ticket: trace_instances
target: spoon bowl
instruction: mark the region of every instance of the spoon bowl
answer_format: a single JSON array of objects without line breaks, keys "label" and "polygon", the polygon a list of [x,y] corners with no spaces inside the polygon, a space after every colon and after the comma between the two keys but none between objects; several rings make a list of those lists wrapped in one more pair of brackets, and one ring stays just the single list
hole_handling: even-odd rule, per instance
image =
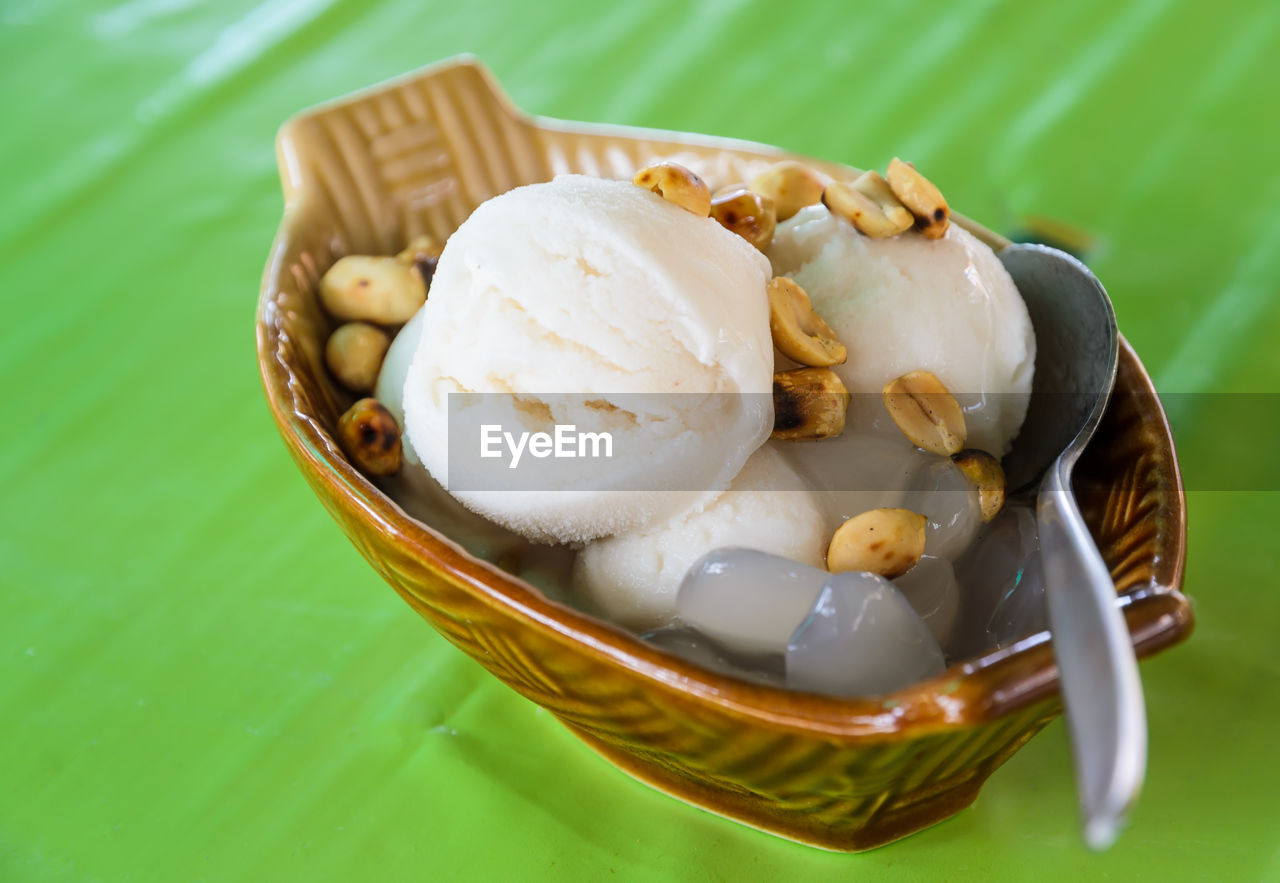
[{"label": "spoon bowl", "polygon": [[1100,422],[1115,383],[1119,353],[1119,336],[1113,307],[1103,287],[1083,263],[1065,252],[1039,244],[1012,244],[999,251],[999,257],[1014,280],[1027,307],[1036,335],[1037,351],[1032,394],[1021,432],[1003,463],[1010,492],[1023,492],[1036,488],[1052,462],[1061,455],[1068,455],[1074,464]]},{"label": "spoon bowl", "polygon": [[1071,481],[1074,467],[1099,426],[1115,385],[1119,354],[1119,334],[1112,305],[1102,285],[1082,263],[1063,252],[1041,245],[1011,245],[999,254],[1025,301],[1037,336],[1037,354],[1032,396],[1023,430],[1005,462],[1010,488],[1028,490],[1038,485],[1037,518],[1049,621],[1072,744],[1084,839],[1092,849],[1105,849],[1115,840],[1141,788],[1146,763],[1147,733],[1142,692],[1134,650],[1121,613],[1113,580],[1078,508]]}]

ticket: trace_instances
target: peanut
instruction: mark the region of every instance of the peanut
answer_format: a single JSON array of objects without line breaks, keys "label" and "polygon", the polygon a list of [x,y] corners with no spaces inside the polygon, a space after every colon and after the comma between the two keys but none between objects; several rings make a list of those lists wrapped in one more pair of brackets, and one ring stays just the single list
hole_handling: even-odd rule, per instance
[{"label": "peanut", "polygon": [[887,170],[887,181],[893,192],[914,217],[916,227],[926,238],[935,239],[943,237],[949,225],[949,206],[937,187],[915,169],[913,165],[894,157]]},{"label": "peanut", "polygon": [[758,249],[764,251],[772,241],[776,227],[776,218],[772,200],[768,198],[744,189],[740,189],[712,197],[710,213],[712,217],[728,230],[739,235]]},{"label": "peanut", "polygon": [[396,255],[397,259],[406,264],[414,266],[429,290],[430,285],[437,265],[444,247],[433,237],[428,235],[421,235],[412,239],[406,247]]},{"label": "peanut", "polygon": [[774,344],[787,357],[803,365],[815,367],[826,367],[846,362],[848,349],[836,338],[835,332],[817,315],[807,294],[798,284],[788,277],[774,277],[767,286],[770,308],[770,327]]},{"label": "peanut", "polygon": [[901,575],[911,569],[924,553],[926,530],[926,516],[905,509],[883,508],[866,511],[846,521],[834,533],[827,552],[827,567],[830,572],[861,571],[875,573],[890,579]]},{"label": "peanut", "polygon": [[912,442],[923,449],[945,456],[957,453],[963,449],[967,438],[963,411],[956,400],[936,376],[926,371],[914,371],[889,382],[881,391],[885,406],[895,423]]},{"label": "peanut", "polygon": [[777,220],[782,221],[792,217],[803,208],[821,201],[824,187],[824,180],[812,169],[796,161],[782,161],[759,174],[751,181],[750,188],[753,192],[773,199]]},{"label": "peanut", "polygon": [[330,335],[325,348],[325,361],[333,376],[349,389],[356,392],[367,392],[373,389],[383,360],[391,342],[386,332],[375,326],[362,322],[351,322],[340,326]]},{"label": "peanut", "polygon": [[773,398],[775,415],[774,428],[771,438],[783,440],[813,440],[837,436],[843,431],[850,395],[837,375],[828,368],[807,367],[774,373]]},{"label": "peanut", "polygon": [[976,449],[965,449],[951,456],[953,461],[968,480],[974,484],[978,491],[980,514],[984,523],[990,523],[1001,510],[1005,501],[1007,486],[1006,478],[999,460],[987,452]]},{"label": "peanut", "polygon": [[426,300],[426,284],[415,268],[394,257],[352,255],[341,258],[325,273],[320,282],[320,299],[326,310],[337,319],[365,321],[385,325],[394,325],[407,322]]},{"label": "peanut", "polygon": [[860,232],[872,238],[881,238],[893,236],[908,230],[914,222],[914,217],[894,194],[885,179],[876,172],[868,171],[853,182],[833,182],[826,187],[822,196],[822,201],[832,213],[846,219]]},{"label": "peanut", "polygon": [[633,184],[656,193],[660,196],[700,217],[708,217],[711,209],[710,191],[704,181],[688,168],[674,163],[661,162],[642,169],[633,176]]},{"label": "peanut", "polygon": [[337,438],[340,446],[357,467],[367,474],[378,476],[391,475],[399,469],[402,455],[402,445],[400,429],[391,413],[374,398],[365,398],[356,402],[339,418]]}]

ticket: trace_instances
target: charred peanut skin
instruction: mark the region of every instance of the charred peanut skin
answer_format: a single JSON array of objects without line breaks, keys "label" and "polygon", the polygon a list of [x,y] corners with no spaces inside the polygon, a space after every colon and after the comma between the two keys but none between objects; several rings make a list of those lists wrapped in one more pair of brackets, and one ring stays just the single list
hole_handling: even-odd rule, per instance
[{"label": "charred peanut skin", "polygon": [[400,429],[393,416],[383,405],[373,398],[365,398],[358,401],[342,415],[338,423],[338,443],[360,470],[373,476],[386,476],[395,473],[401,465],[402,445]]},{"label": "charred peanut skin", "polygon": [[911,442],[921,448],[943,456],[959,453],[965,446],[967,436],[963,411],[954,397],[933,373],[925,371],[914,371],[890,381],[881,391],[885,407],[897,426]]},{"label": "charred peanut skin", "polygon": [[775,277],[768,283],[767,290],[770,307],[770,328],[774,345],[786,356],[799,364],[811,367],[828,367],[846,362],[848,350],[837,338],[835,333],[814,310],[810,298],[802,287],[787,277]]},{"label": "charred peanut skin", "polygon": [[442,245],[434,237],[424,234],[413,238],[395,257],[403,263],[411,265],[426,257],[439,257],[443,249]]},{"label": "charred peanut skin", "polygon": [[858,231],[872,238],[885,238],[897,235],[911,228],[915,221],[914,216],[897,198],[885,179],[878,172],[868,171],[853,182],[833,182],[824,189],[822,201],[829,211],[851,223]]},{"label": "charred peanut skin", "polygon": [[797,161],[783,161],[772,166],[759,174],[751,181],[749,190],[773,199],[777,221],[784,221],[795,215],[803,208],[821,201],[825,182],[815,171]]},{"label": "charred peanut skin", "polygon": [[887,181],[893,192],[914,217],[916,227],[925,238],[936,239],[944,236],[949,226],[949,206],[939,189],[915,169],[913,165],[895,157],[887,168]]},{"label": "charred peanut skin", "polygon": [[737,234],[761,251],[766,250],[771,243],[776,229],[776,218],[773,201],[769,198],[743,188],[718,194],[711,199],[710,215],[728,230]]},{"label": "charred peanut skin", "polygon": [[892,579],[905,573],[915,565],[924,553],[926,530],[926,520],[924,516],[909,510],[889,508],[869,510],[849,519],[837,529],[830,543],[827,556],[827,567],[830,572],[863,571],[874,573]]},{"label": "charred peanut skin", "polygon": [[325,273],[320,282],[320,299],[326,310],[337,319],[345,321],[364,321],[382,325],[397,325],[408,321],[426,300],[426,284],[416,269],[395,257],[352,255],[341,258]]},{"label": "charred peanut skin", "polygon": [[380,328],[364,322],[350,322],[340,326],[330,335],[325,348],[325,361],[332,375],[347,388],[357,392],[367,392],[373,389],[384,358],[390,345],[390,336]]},{"label": "charred peanut skin", "polygon": [[952,459],[965,477],[975,486],[978,492],[980,513],[983,523],[990,523],[1001,510],[1005,501],[1007,490],[1007,480],[999,460],[987,452],[977,449],[965,449],[953,455]]},{"label": "charred peanut skin", "polygon": [[415,267],[424,284],[429,291],[436,267],[444,247],[433,236],[423,235],[414,238],[396,257],[401,262]]},{"label": "charred peanut skin", "polygon": [[674,163],[662,162],[643,168],[633,176],[633,184],[656,193],[660,196],[700,217],[709,217],[711,209],[711,200],[709,188],[700,177],[687,168]]},{"label": "charred peanut skin", "polygon": [[843,430],[850,396],[846,388],[837,375],[828,368],[815,368],[809,367],[775,373],[773,382],[774,428],[771,438],[796,441],[824,439],[840,435]]}]

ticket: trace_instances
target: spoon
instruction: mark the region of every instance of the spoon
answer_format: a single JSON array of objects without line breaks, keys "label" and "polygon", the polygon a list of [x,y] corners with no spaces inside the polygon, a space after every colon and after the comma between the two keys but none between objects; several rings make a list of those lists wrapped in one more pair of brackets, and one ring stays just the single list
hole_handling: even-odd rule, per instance
[{"label": "spoon", "polygon": [[1109,572],[1083,520],[1071,488],[1072,469],[1099,424],[1114,385],[1118,360],[1118,331],[1113,307],[1102,285],[1080,261],[1054,248],[1016,243],[998,254],[1026,303],[1035,332],[1037,349],[1032,395],[1022,432],[1004,463],[1010,490],[1030,490],[1038,480],[1037,517],[1048,616],[1072,747],[1084,842],[1092,849],[1102,850],[1114,843],[1141,788],[1146,765],[1147,731],[1142,689],[1132,644]]}]

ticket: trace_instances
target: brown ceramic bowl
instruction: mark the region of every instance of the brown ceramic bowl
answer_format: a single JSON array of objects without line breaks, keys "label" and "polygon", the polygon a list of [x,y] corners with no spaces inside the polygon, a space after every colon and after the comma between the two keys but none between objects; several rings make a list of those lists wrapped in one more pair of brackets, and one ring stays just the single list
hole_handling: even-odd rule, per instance
[{"label": "brown ceramic bowl", "polygon": [[[595,750],[638,779],[690,803],[775,834],[829,849],[866,850],[930,825],[972,803],[984,779],[1060,711],[1056,671],[1047,633],[1033,635],[1011,647],[955,665],[938,677],[877,699],[838,699],[753,685],[685,663],[622,630],[552,600],[408,515],[348,462],[333,440],[336,420],[352,399],[329,379],[322,362],[322,346],[333,324],[316,302],[317,278],[346,253],[394,253],[418,233],[446,237],[482,200],[513,187],[569,171],[623,178],[656,156],[678,153],[712,165],[721,180],[744,180],[765,164],[787,156],[775,148],[727,140],[530,118],[511,106],[483,67],[466,58],[443,63],[297,116],[282,127],[277,144],[287,208],[264,275],[256,327],[260,368],[271,410],[290,452],[319,498],[370,563],[438,631],[516,691],[548,709]],[[1122,343],[1117,394],[1078,472],[1084,513],[1116,581],[1135,648],[1143,656],[1185,638],[1193,624],[1181,587],[1185,546],[1184,498],[1169,428],[1148,376],[1132,348]],[[996,235],[959,219],[996,249],[1006,243]],[[836,177],[852,176],[850,167],[811,161]]]}]

